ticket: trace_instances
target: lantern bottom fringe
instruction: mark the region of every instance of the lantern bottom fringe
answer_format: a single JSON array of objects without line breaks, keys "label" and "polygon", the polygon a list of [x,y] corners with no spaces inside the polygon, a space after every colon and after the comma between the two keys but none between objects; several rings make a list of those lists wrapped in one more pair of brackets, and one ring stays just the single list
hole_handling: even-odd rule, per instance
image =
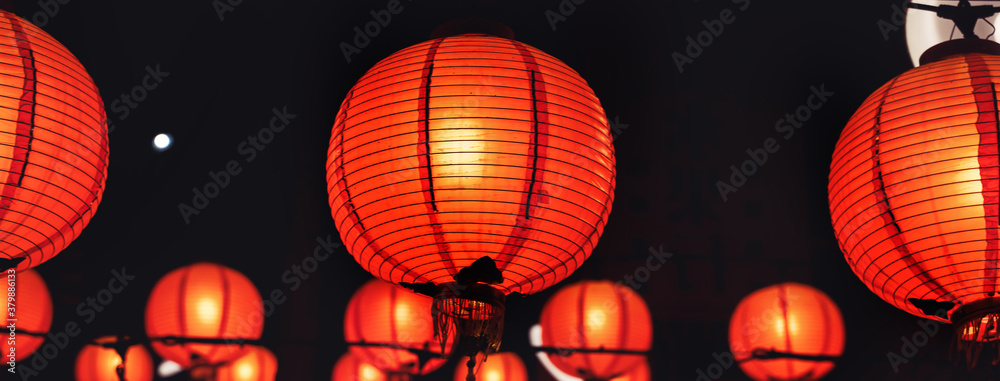
[{"label": "lantern bottom fringe", "polygon": [[455,330],[456,340],[466,345],[464,353],[475,359],[475,353],[482,353],[485,357],[499,350],[504,326],[505,296],[494,288],[484,284],[469,284],[447,283],[439,286],[439,293],[435,295],[432,308],[435,334],[441,345],[443,353],[448,353],[447,348],[451,330]]},{"label": "lantern bottom fringe", "polygon": [[[1000,320],[1000,312],[991,308],[985,312],[979,311],[974,314],[961,316],[954,326],[955,331],[950,350],[950,356],[953,362],[958,362],[964,356],[969,371],[976,366],[984,348],[992,347],[992,356],[991,365],[1000,365],[1000,331],[998,331],[998,320]],[[960,356],[956,359],[955,353]]]}]

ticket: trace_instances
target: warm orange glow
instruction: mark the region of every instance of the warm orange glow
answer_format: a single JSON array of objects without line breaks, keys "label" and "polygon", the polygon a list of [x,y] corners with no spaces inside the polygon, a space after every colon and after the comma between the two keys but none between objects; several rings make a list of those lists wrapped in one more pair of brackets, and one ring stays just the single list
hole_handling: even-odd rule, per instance
[{"label": "warm orange glow", "polygon": [[347,352],[339,358],[334,367],[333,373],[331,377],[331,381],[389,381],[389,378],[383,373],[372,365],[364,362],[363,360],[352,352]]},{"label": "warm orange glow", "polygon": [[27,258],[16,267],[21,271],[50,260],[78,236],[94,215],[101,200],[108,166],[108,133],[104,104],[93,81],[81,64],[66,48],[47,33],[29,22],[6,11],[0,11],[0,97],[0,254],[0,258]]},{"label": "warm orange glow", "polygon": [[638,366],[634,368],[625,375],[612,379],[611,381],[652,381],[650,367],[648,361],[642,361]]},{"label": "warm orange glow", "polygon": [[[729,336],[731,351],[737,360],[747,359],[754,349],[774,350],[778,352],[811,355],[840,356],[843,352],[845,337],[843,321],[838,307],[822,292],[812,287],[796,283],[783,283],[759,290],[747,296],[738,304],[730,322]],[[834,363],[827,361],[820,362],[792,359],[755,360],[740,362],[740,367],[750,378],[760,381],[818,380],[834,368]]]},{"label": "warm orange glow", "polygon": [[276,357],[271,351],[266,348],[257,346],[249,346],[247,352],[242,356],[218,368],[216,372],[216,381],[274,381],[277,373],[278,365]]},{"label": "warm orange glow", "polygon": [[344,332],[346,341],[353,343],[363,341],[370,343],[399,344],[396,348],[365,346],[352,346],[351,351],[362,361],[373,365],[384,371],[395,373],[426,374],[435,370],[445,363],[443,359],[432,360],[419,369],[414,368],[418,357],[406,349],[423,349],[426,344],[428,350],[440,352],[441,347],[434,338],[434,329],[431,311],[431,298],[377,279],[372,279],[354,293],[348,305],[345,315]]},{"label": "warm orange glow", "polygon": [[[477,381],[526,381],[528,380],[526,367],[520,358],[515,353],[509,352],[502,352],[489,355],[485,362],[480,362],[475,369]],[[468,360],[467,356],[456,368],[454,376],[454,381],[464,381],[467,379],[468,369],[464,362]]]},{"label": "warm orange glow", "polygon": [[972,53],[951,56],[910,70],[893,79],[870,95],[847,123],[834,152],[829,181],[829,199],[834,229],[846,258],[856,274],[875,294],[898,308],[920,317],[947,322],[960,307],[978,301],[996,304],[1000,241],[998,192],[1000,185],[996,83],[1000,82],[1000,56]]},{"label": "warm orange glow", "polygon": [[344,99],[332,130],[327,165],[329,200],[336,225],[347,248],[368,271],[385,281],[442,284],[484,255],[494,259],[504,276],[500,291],[531,294],[552,286],[574,272],[589,256],[605,226],[612,205],[615,180],[615,160],[610,127],[599,101],[587,84],[573,69],[541,51],[513,40],[484,35],[464,35],[428,41],[406,48],[379,62],[363,76]]},{"label": "warm orange glow", "polygon": [[[75,368],[76,381],[119,381],[116,370],[122,359],[114,349],[88,343],[77,356]],[[132,345],[126,353],[125,375],[126,381],[153,381],[154,373],[153,360],[147,349],[141,345]],[[114,336],[106,336],[95,340],[98,344],[113,343],[117,340]]]},{"label": "warm orange glow", "polygon": [[[618,350],[649,351],[652,343],[652,323],[649,310],[643,298],[630,288],[616,285],[609,281],[584,281],[560,289],[544,306],[540,320],[543,346],[571,349],[596,349],[601,348]],[[645,357],[641,355],[575,353],[567,356],[549,354],[550,359],[557,368],[570,375],[586,379],[608,379],[623,375],[641,363]]]},{"label": "warm orange glow", "polygon": [[149,298],[146,309],[146,325],[147,335],[154,338],[171,337],[234,339],[234,344],[187,343],[182,345],[167,345],[157,342],[152,343],[153,349],[163,357],[188,368],[195,363],[217,364],[240,357],[245,351],[236,343],[236,339],[255,340],[260,338],[263,328],[263,301],[258,291],[251,281],[239,272],[224,266],[208,263],[198,263],[174,270],[159,280]]},{"label": "warm orange glow", "polygon": [[[14,305],[17,330],[43,334],[48,333],[52,322],[52,300],[43,278],[35,270],[26,270],[15,275],[15,298]],[[15,360],[19,362],[29,358],[32,353],[45,342],[45,338],[26,334],[18,333],[15,338]],[[10,353],[10,348],[8,344],[9,330],[0,342],[0,349],[5,355]],[[2,303],[4,311],[8,311],[9,305],[8,298],[4,296]],[[2,272],[6,281],[5,283],[9,289],[10,278],[8,272]],[[9,359],[3,356],[4,361]],[[10,317],[5,314],[5,319]]]}]

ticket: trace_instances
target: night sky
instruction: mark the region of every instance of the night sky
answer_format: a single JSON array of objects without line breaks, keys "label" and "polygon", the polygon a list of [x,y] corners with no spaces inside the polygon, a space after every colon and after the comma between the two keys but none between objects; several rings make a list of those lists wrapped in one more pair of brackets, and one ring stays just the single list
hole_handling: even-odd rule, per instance
[{"label": "night sky", "polygon": [[[88,340],[115,332],[142,336],[145,302],[155,282],[168,271],[198,261],[215,261],[245,273],[265,296],[278,289],[287,297],[266,320],[263,341],[279,358],[278,380],[328,380],[334,363],[344,351],[343,314],[351,293],[371,276],[340,248],[313,273],[289,275],[322,242],[339,240],[327,202],[325,160],[331,128],[341,100],[366,70],[391,53],[427,39],[434,28],[449,21],[474,16],[496,20],[513,28],[517,39],[563,60],[589,82],[616,128],[617,190],[609,223],[592,257],[561,286],[585,279],[623,280],[644,265],[652,250],[674,254],[636,290],[648,301],[654,321],[654,347],[649,356],[655,380],[693,380],[716,361],[712,354],[728,351],[728,320],[739,299],[759,288],[783,281],[803,282],[825,291],[839,306],[846,322],[846,352],[826,380],[990,380],[993,372],[985,361],[972,373],[948,360],[951,326],[944,327],[907,362],[894,369],[887,357],[920,330],[919,319],[879,299],[852,273],[837,245],[827,204],[827,179],[833,146],[850,115],[874,89],[911,67],[902,29],[891,30],[894,1],[829,2],[738,0],[689,1],[532,0],[514,1],[401,0],[402,10],[347,61],[342,49],[387,1],[337,1],[211,0],[182,2],[38,0],[13,2],[13,12],[42,26],[80,59],[99,87],[111,121],[109,175],[103,202],[82,236],[57,257],[36,268],[48,283],[54,302],[53,332],[61,332],[68,321],[81,325],[81,333],[33,380],[70,380],[77,350]],[[535,295],[509,299],[503,350],[518,352],[534,380],[551,380],[529,349],[527,332],[558,285]],[[116,270],[136,277],[102,310],[83,314],[77,307],[106,287]],[[763,147],[770,151],[754,174],[722,196],[718,183],[732,184],[731,172]],[[195,207],[195,196],[228,166],[239,169],[216,196]],[[285,127],[259,149],[248,140],[281,113]],[[140,102],[122,100],[154,72],[156,84]],[[176,145],[162,153],[151,148],[154,135],[172,133]],[[821,106],[787,120],[817,91],[826,93]],[[435,373],[415,380],[451,380],[454,362]],[[735,365],[724,371],[721,380],[748,380]],[[182,214],[182,202],[197,211]]]}]

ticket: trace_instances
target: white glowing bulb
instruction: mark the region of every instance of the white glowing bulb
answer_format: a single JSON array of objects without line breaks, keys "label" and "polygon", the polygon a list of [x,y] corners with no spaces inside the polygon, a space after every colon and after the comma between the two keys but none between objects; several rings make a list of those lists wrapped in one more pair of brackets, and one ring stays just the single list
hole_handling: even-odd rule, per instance
[{"label": "white glowing bulb", "polygon": [[164,151],[170,147],[173,141],[172,137],[169,134],[161,133],[155,136],[153,140],[153,145],[156,150],[160,151]]}]

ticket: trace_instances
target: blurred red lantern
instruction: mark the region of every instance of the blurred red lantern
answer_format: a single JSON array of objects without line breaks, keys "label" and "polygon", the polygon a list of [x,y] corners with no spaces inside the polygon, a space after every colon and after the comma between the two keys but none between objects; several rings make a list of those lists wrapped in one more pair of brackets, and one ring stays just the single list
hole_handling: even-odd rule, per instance
[{"label": "blurred red lantern", "polygon": [[108,133],[104,104],[93,81],[81,64],[67,49],[46,32],[27,21],[9,12],[0,11],[0,44],[5,64],[0,66],[0,121],[0,254],[0,269],[15,267],[20,271],[36,266],[54,257],[78,236],[91,219],[101,201],[108,165]]},{"label": "blurred red lantern", "polygon": [[258,346],[248,346],[248,350],[240,357],[219,367],[216,371],[216,376],[215,381],[274,381],[276,376],[278,365],[277,359],[273,353],[266,348]]},{"label": "blurred red lantern", "polygon": [[[373,365],[387,374],[427,374],[437,369],[444,364],[441,348],[435,338],[435,332],[431,311],[431,298],[377,279],[372,279],[355,292],[348,305],[344,320],[344,329],[345,339],[351,346],[351,351],[363,361]],[[432,358],[420,358],[420,353]]]},{"label": "blurred red lantern", "polygon": [[364,361],[352,352],[347,352],[335,363],[331,381],[404,381],[409,380],[410,375],[406,374],[401,374],[390,377],[374,366]]},{"label": "blurred red lantern", "polygon": [[515,40],[482,34],[465,34],[431,40],[399,51],[376,64],[353,87],[342,104],[333,127],[327,162],[329,200],[336,225],[347,248],[364,268],[381,279],[406,286],[435,297],[435,321],[441,331],[453,326],[479,351],[492,352],[499,349],[506,293],[531,294],[552,286],[571,274],[588,258],[602,233],[611,209],[615,179],[615,161],[610,127],[599,101],[582,77],[558,59]]},{"label": "blurred red lantern", "polygon": [[[145,316],[147,336],[153,339],[152,347],[160,356],[179,364],[185,369],[197,365],[218,365],[241,356],[246,350],[240,341],[260,339],[263,328],[263,301],[258,291],[251,281],[242,274],[225,266],[209,263],[197,263],[171,271],[159,280],[152,292],[147,303]],[[178,338],[182,341],[171,340],[163,338]],[[192,339],[201,342],[185,342]]]},{"label": "blurred red lantern", "polygon": [[[117,342],[117,338],[113,336],[105,336],[95,340],[95,344],[85,345],[78,355],[76,360],[75,369],[76,381],[120,381],[116,370],[122,363],[121,357],[114,349],[103,346],[105,344],[112,344]],[[124,370],[125,381],[152,381],[154,376],[153,361],[148,350],[143,345],[132,345],[127,348]]]},{"label": "blurred red lantern", "polygon": [[795,283],[783,283],[757,290],[743,299],[738,305],[731,318],[729,336],[731,350],[740,367],[750,378],[760,381],[808,381],[820,379],[834,367],[834,362],[827,360],[815,360],[803,358],[809,356],[819,359],[839,357],[843,353],[845,337],[843,321],[838,307],[821,291],[806,285]]},{"label": "blurred red lantern", "polygon": [[[48,333],[52,320],[52,300],[43,278],[35,270],[28,270],[14,274],[9,269],[6,273],[8,297],[4,299],[4,311],[10,312],[13,307],[15,316],[6,316],[11,319],[18,319],[14,322],[17,332],[13,337],[14,343],[15,362],[19,362],[27,358],[44,343],[45,339],[44,335]],[[0,342],[4,360],[9,360],[8,356],[11,352],[9,332]],[[11,287],[15,288],[13,306],[10,302],[9,292]]]},{"label": "blurred red lantern", "polygon": [[[526,381],[528,380],[526,367],[520,358],[514,353],[508,351],[489,355],[484,362],[480,363],[475,369],[476,380],[483,381]],[[456,369],[454,377],[454,381],[467,381],[468,369],[464,364],[460,364]]]},{"label": "blurred red lantern", "polygon": [[916,316],[956,324],[958,347],[976,354],[985,342],[1000,343],[997,322],[1000,317],[1000,300],[997,296],[1000,202],[996,83],[1000,80],[1000,45],[982,39],[949,41],[930,49],[921,60],[924,64],[896,77],[870,95],[851,118],[840,137],[834,153],[829,181],[829,199],[834,229],[845,257],[857,276],[880,298]]},{"label": "blurred red lantern", "polygon": [[[542,329],[542,347],[573,350],[566,355],[551,352],[548,356],[555,366],[567,374],[589,380],[609,380],[623,375],[641,364],[645,357],[642,353],[650,350],[652,342],[652,323],[650,313],[644,300],[630,288],[607,281],[584,281],[559,289],[543,307],[540,322]],[[601,350],[608,350],[633,353],[605,353]]]}]

